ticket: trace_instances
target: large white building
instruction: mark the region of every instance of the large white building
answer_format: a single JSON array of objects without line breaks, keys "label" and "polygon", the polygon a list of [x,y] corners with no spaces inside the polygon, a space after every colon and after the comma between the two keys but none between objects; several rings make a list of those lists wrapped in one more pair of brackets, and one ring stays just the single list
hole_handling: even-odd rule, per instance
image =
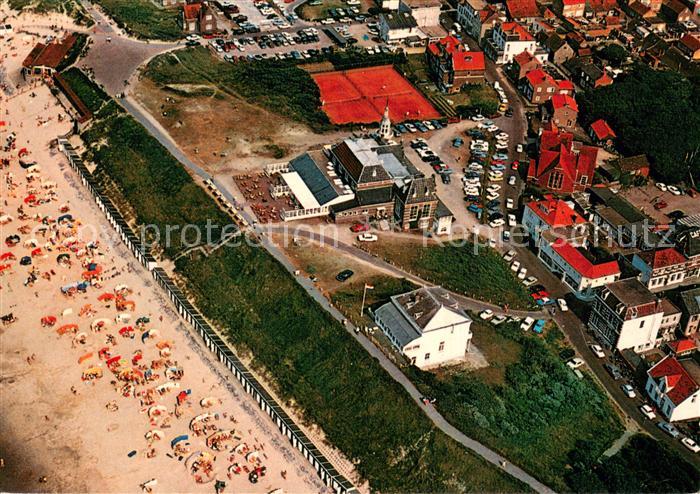
[{"label": "large white building", "polygon": [[414,291],[392,297],[390,301],[376,310],[374,314],[375,321],[396,348],[414,365],[420,368],[432,367],[462,358],[469,351],[472,334],[471,328],[472,320],[461,310],[457,301],[445,290],[439,287],[421,288]]},{"label": "large white building", "polygon": [[664,316],[663,305],[660,300],[636,279],[632,278],[618,281],[607,286],[596,294],[589,320],[589,327],[595,332],[597,337],[606,347],[621,351],[627,349],[640,353],[655,347],[657,343],[659,330]]},{"label": "large white building", "polygon": [[693,357],[681,359],[668,355],[647,371],[648,377],[645,390],[666,419],[671,422],[689,420],[695,420],[700,418],[700,365]]},{"label": "large white building", "polygon": [[383,41],[387,43],[398,43],[408,38],[419,37],[424,37],[424,35],[418,27],[416,20],[407,12],[391,12],[393,13],[380,14],[378,23],[380,35]]},{"label": "large white building", "polygon": [[440,0],[400,0],[399,12],[401,13],[405,12],[411,15],[415,20],[419,28],[420,27],[438,26],[440,23],[440,14],[442,4]]},{"label": "large white building", "polygon": [[537,59],[540,53],[546,58],[546,53],[539,49],[536,41],[532,34],[522,25],[516,22],[497,23],[489,36],[485,39],[483,48],[486,55],[498,64],[503,64],[510,63],[515,56],[525,51],[535,55]]}]

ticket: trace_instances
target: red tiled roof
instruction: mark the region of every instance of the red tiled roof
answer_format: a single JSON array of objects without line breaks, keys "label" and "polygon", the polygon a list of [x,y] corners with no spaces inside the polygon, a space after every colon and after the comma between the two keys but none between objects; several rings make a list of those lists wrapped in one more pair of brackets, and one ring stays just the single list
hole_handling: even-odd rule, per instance
[{"label": "red tiled roof", "polygon": [[458,39],[453,36],[446,36],[438,41],[429,44],[428,49],[434,56],[439,56],[441,51],[441,47],[452,56],[453,66],[454,70],[485,70],[485,61],[483,52],[479,51],[468,51],[465,47]]},{"label": "red tiled roof", "polygon": [[588,0],[588,5],[590,9],[594,12],[606,12],[614,8],[618,7],[617,0]]},{"label": "red tiled roof", "polygon": [[191,4],[187,4],[183,6],[184,18],[187,20],[195,20],[198,16],[202,6],[200,3],[193,3]]},{"label": "red tiled roof", "polygon": [[524,50],[524,51],[515,56],[514,59],[515,62],[522,67],[524,65],[535,59],[533,55],[531,54],[526,50]]},{"label": "red tiled roof", "polygon": [[60,41],[55,41],[46,45],[39,43],[35,46],[23,62],[23,67],[30,68],[35,66],[40,67],[49,67],[55,69],[67,54],[76,41],[78,36],[74,33],[72,33]]},{"label": "red tiled roof", "polygon": [[689,33],[686,33],[679,41],[693,52],[700,50],[700,37]]},{"label": "red tiled roof", "polygon": [[516,22],[506,22],[501,25],[501,30],[505,33],[518,35],[519,41],[532,41],[535,39],[526,28]]},{"label": "red tiled roof", "polygon": [[574,85],[570,80],[564,79],[565,80],[560,80],[556,81],[559,89],[562,90],[569,90],[573,91],[574,89]]},{"label": "red tiled roof", "polygon": [[541,84],[545,83],[549,83],[551,85],[556,85],[556,83],[551,75],[545,72],[541,69],[535,69],[528,72],[525,77],[531,85],[534,88]]},{"label": "red tiled roof", "polygon": [[577,112],[578,112],[578,107],[576,102],[574,98],[568,95],[564,94],[556,94],[552,96],[551,101],[552,105],[555,110],[561,108],[568,107]]},{"label": "red tiled roof", "polygon": [[683,264],[686,262],[686,258],[678,251],[672,247],[661,249],[654,251],[648,251],[637,254],[643,261],[653,269],[658,269],[676,265]]},{"label": "red tiled roof", "polygon": [[534,17],[538,17],[540,14],[535,0],[506,0],[506,7],[511,18],[516,19]]},{"label": "red tiled roof", "polygon": [[620,274],[620,270],[617,261],[611,261],[599,264],[594,264],[589,260],[576,248],[562,239],[559,239],[552,244],[553,250],[558,254],[575,270],[583,277],[590,279],[596,279]]},{"label": "red tiled roof", "polygon": [[599,140],[603,140],[616,137],[616,135],[609,125],[604,119],[599,119],[591,124],[591,128],[596,136]]},{"label": "red tiled roof", "polygon": [[537,160],[532,160],[528,172],[528,178],[541,182],[540,185],[546,187],[546,179],[550,172],[557,170],[563,174],[562,191],[572,192],[579,183],[581,177],[586,176],[590,181],[596,167],[598,147],[588,146],[574,141],[574,136],[569,132],[558,132],[555,125],[551,125],[553,130],[545,130],[540,137],[540,154]]},{"label": "red tiled roof", "polygon": [[483,24],[486,21],[498,15],[498,12],[496,8],[491,5],[487,5],[485,8],[479,11],[480,22]]},{"label": "red tiled roof", "polygon": [[567,6],[578,5],[585,5],[586,1],[587,0],[563,0],[563,5]]},{"label": "red tiled roof", "polygon": [[666,395],[676,406],[680,404],[696,392],[700,387],[695,381],[689,373],[677,359],[671,356],[667,356],[659,362],[648,371],[649,375],[654,379],[659,382],[663,379],[666,383]]},{"label": "red tiled roof", "polygon": [[586,223],[586,220],[572,209],[568,204],[561,200],[553,198],[553,196],[547,195],[544,200],[531,202],[526,205],[548,225],[552,228],[572,226],[578,225]]},{"label": "red tiled roof", "polygon": [[668,347],[676,354],[681,354],[693,351],[697,349],[697,346],[693,340],[687,338],[673,341],[667,343]]}]

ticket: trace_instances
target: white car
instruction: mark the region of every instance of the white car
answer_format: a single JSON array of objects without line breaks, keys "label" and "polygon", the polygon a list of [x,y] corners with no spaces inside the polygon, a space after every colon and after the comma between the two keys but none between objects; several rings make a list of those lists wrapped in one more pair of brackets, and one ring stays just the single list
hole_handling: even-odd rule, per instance
[{"label": "white car", "polygon": [[508,185],[513,186],[516,184],[516,177],[515,175],[511,175],[508,180]]},{"label": "white car", "polygon": [[471,120],[475,122],[481,122],[486,118],[482,115],[478,114],[471,117]]},{"label": "white car", "polygon": [[511,271],[516,272],[520,269],[520,262],[516,260],[515,262],[514,260],[510,266]]},{"label": "white car", "polygon": [[506,208],[509,209],[514,209],[514,202],[512,198],[506,198]]},{"label": "white car", "polygon": [[489,172],[488,179],[493,182],[503,181],[503,175],[502,173],[494,172]]},{"label": "white car", "polygon": [[523,280],[526,278],[527,274],[527,269],[523,267],[518,271],[517,278],[521,280]]},{"label": "white car", "polygon": [[695,441],[688,437],[684,437],[681,441],[682,444],[693,453],[697,453],[700,452],[700,447]]},{"label": "white car", "polygon": [[478,172],[483,171],[483,165],[475,162],[474,163],[470,163],[467,168],[471,171],[473,171]]},{"label": "white car", "polygon": [[489,238],[488,241],[488,246],[493,249],[497,248],[496,247],[496,240],[493,238]]},{"label": "white car", "polygon": [[678,196],[682,195],[682,193],[680,189],[675,186],[671,185],[668,185],[670,186],[667,186],[667,190],[671,193],[676,196]]},{"label": "white car", "polygon": [[501,190],[501,185],[497,184],[491,184],[487,189],[487,191],[492,192],[497,192]]},{"label": "white car", "polygon": [[410,123],[406,123],[405,126],[409,131],[411,133],[415,133],[417,132],[417,128],[414,125]]},{"label": "white car", "polygon": [[533,276],[529,276],[524,280],[522,282],[525,287],[529,287],[534,285],[538,282],[538,278],[537,278]]},{"label": "white car", "polygon": [[510,250],[504,254],[503,258],[505,262],[510,262],[515,258],[516,254],[516,252],[512,250]]},{"label": "white car", "polygon": [[562,298],[557,299],[558,308],[563,312],[565,312],[569,310],[566,300]]},{"label": "white car", "polygon": [[357,236],[357,240],[361,242],[376,242],[378,239],[377,235],[369,233],[363,233]]},{"label": "white car", "polygon": [[654,420],[656,417],[656,415],[653,409],[649,405],[645,404],[640,407],[641,412],[646,418],[650,420]]},{"label": "white car", "polygon": [[486,197],[487,201],[491,201],[499,198],[500,196],[501,195],[497,192],[488,192]]},{"label": "white car", "polygon": [[596,344],[592,344],[594,345],[590,345],[590,348],[596,357],[601,359],[606,357],[604,356],[606,356],[601,346]]},{"label": "white car", "polygon": [[522,144],[517,144],[516,147],[516,152],[521,153],[522,153],[524,149]]},{"label": "white car", "polygon": [[513,214],[509,214],[507,215],[508,225],[510,227],[515,227],[517,224],[516,216]]},{"label": "white car", "polygon": [[575,357],[574,357],[565,364],[571,369],[576,369],[580,367],[584,364],[584,362],[581,358]]},{"label": "white car", "polygon": [[520,330],[527,331],[531,328],[535,321],[532,317],[526,317],[523,321],[520,326]]},{"label": "white car", "polygon": [[664,183],[658,182],[657,181],[656,186],[657,188],[663,192],[665,192],[667,191],[667,187]]},{"label": "white car", "polygon": [[479,317],[483,320],[488,320],[494,317],[494,314],[492,310],[488,309],[484,310],[479,314]]},{"label": "white car", "polygon": [[493,133],[493,132],[497,132],[499,129],[499,127],[494,124],[492,124],[486,128],[487,130]]},{"label": "white car", "polygon": [[624,394],[629,398],[635,398],[636,394],[634,389],[632,385],[628,384],[625,384],[621,386],[621,388]]},{"label": "white car", "polygon": [[505,225],[505,221],[501,218],[498,218],[498,219],[490,221],[488,225],[492,228],[497,228]]},{"label": "white car", "polygon": [[433,130],[435,130],[435,128],[433,124],[429,121],[428,122],[427,120],[422,122],[425,127],[432,131]]},{"label": "white car", "polygon": [[508,319],[504,316],[500,315],[495,317],[491,320],[491,322],[492,324],[496,326],[497,326],[505,322]]},{"label": "white car", "polygon": [[508,134],[504,132],[501,132],[495,135],[496,139],[502,139],[506,140],[510,137],[509,136]]}]

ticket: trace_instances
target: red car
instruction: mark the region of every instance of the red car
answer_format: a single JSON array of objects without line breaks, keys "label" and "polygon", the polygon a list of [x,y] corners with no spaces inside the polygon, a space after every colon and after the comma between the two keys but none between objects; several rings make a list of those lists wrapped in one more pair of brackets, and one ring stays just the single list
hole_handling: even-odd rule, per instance
[{"label": "red car", "polygon": [[655,208],[653,209],[660,210],[665,208],[669,205],[664,201],[663,200],[656,202],[653,207]]},{"label": "red car", "polygon": [[518,170],[519,166],[519,161],[516,160],[512,162],[511,166],[512,170]]},{"label": "red car", "polygon": [[549,293],[545,290],[541,290],[541,291],[531,294],[532,298],[535,300],[537,300],[543,298],[549,298]]},{"label": "red car", "polygon": [[365,223],[356,223],[351,227],[351,231],[355,233],[358,233],[368,231],[370,228],[369,224]]}]

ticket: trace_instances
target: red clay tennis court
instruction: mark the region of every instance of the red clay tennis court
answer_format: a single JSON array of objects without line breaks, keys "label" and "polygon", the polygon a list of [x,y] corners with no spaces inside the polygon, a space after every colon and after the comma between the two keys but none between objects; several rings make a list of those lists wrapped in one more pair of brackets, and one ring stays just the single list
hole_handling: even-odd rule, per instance
[{"label": "red clay tennis court", "polygon": [[391,66],[380,66],[342,71],[314,74],[313,77],[320,90],[323,109],[333,123],[337,124],[360,123],[374,123],[380,121],[387,101],[390,109],[390,118],[395,122],[440,118],[440,114],[420,92],[416,89]]}]

